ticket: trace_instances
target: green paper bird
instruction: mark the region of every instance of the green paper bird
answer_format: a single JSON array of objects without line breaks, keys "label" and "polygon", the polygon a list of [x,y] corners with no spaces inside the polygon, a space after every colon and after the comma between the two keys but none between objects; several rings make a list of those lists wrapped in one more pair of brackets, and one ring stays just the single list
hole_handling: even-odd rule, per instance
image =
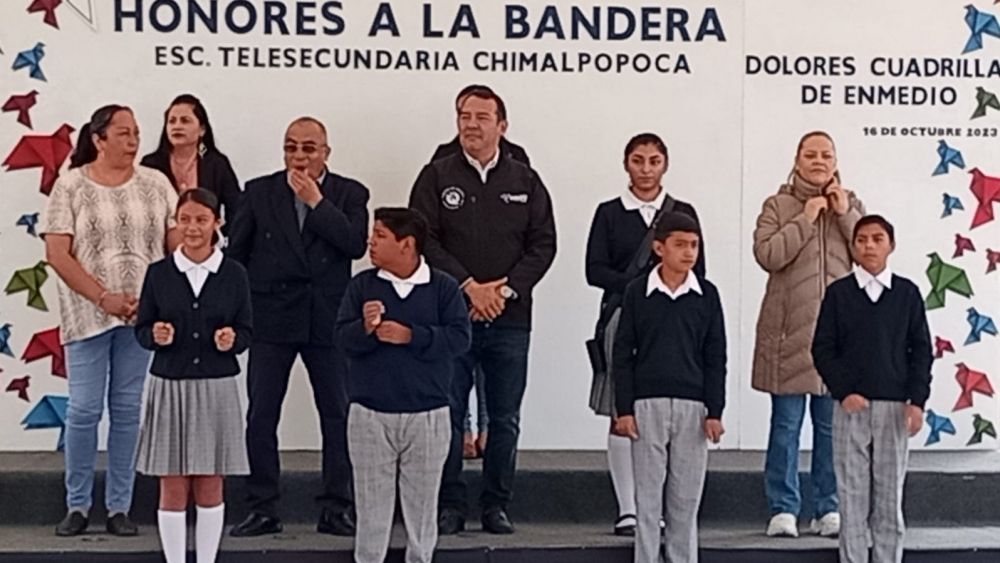
[{"label": "green paper bird", "polygon": [[979,414],[975,414],[973,424],[974,432],[967,444],[967,446],[981,443],[984,434],[992,437],[996,440],[997,436],[994,426],[992,422],[984,418]]},{"label": "green paper bird", "polygon": [[8,295],[24,291],[28,292],[28,306],[43,311],[48,311],[44,298],[41,293],[41,289],[48,277],[46,261],[39,261],[35,266],[15,271],[6,287],[5,292]]},{"label": "green paper bird", "polygon": [[977,106],[970,119],[974,119],[985,116],[987,112],[987,108],[992,108],[996,110],[1000,110],[1000,101],[994,93],[987,91],[981,87],[976,87],[976,96]]},{"label": "green paper bird", "polygon": [[931,261],[926,271],[927,276],[932,288],[925,301],[928,310],[944,307],[945,303],[946,292],[951,291],[968,298],[973,295],[971,285],[965,271],[955,266],[943,262],[937,253],[932,253],[928,255]]}]

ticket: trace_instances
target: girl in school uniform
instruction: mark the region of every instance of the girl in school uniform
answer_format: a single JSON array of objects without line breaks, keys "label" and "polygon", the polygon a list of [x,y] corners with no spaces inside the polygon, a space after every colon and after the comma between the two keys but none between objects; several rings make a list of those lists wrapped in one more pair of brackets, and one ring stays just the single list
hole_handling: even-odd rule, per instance
[{"label": "girl in school uniform", "polygon": [[140,344],[154,352],[137,460],[138,473],[160,477],[159,535],[167,563],[184,563],[186,555],[186,513],[192,492],[197,509],[195,534],[197,563],[214,563],[224,523],[223,476],[250,473],[244,443],[240,397],[235,377],[241,371],[236,356],[249,347],[252,325],[249,287],[244,267],[224,256],[217,246],[220,221],[218,198],[206,189],[193,189],[180,195],[176,216],[184,243],[170,256],[149,266],[139,303],[136,333]]}]

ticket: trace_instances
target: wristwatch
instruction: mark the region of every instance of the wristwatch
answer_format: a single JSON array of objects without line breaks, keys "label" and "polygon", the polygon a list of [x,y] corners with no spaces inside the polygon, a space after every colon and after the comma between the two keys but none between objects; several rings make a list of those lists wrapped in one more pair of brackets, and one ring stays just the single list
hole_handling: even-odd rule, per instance
[{"label": "wristwatch", "polygon": [[500,295],[505,299],[517,299],[518,295],[516,291],[509,286],[505,285],[500,288]]}]

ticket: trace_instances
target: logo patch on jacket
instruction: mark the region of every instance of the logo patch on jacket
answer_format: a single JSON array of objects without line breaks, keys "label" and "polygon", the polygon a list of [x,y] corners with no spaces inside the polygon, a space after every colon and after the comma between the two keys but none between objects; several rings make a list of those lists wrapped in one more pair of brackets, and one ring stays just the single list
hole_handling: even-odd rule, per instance
[{"label": "logo patch on jacket", "polygon": [[456,210],[462,207],[465,201],[465,194],[463,190],[456,186],[451,186],[444,189],[441,195],[441,202],[444,207],[450,210]]},{"label": "logo patch on jacket", "polygon": [[528,204],[528,193],[523,193],[513,194],[508,192],[500,193],[500,199],[506,204],[517,203],[524,204]]}]

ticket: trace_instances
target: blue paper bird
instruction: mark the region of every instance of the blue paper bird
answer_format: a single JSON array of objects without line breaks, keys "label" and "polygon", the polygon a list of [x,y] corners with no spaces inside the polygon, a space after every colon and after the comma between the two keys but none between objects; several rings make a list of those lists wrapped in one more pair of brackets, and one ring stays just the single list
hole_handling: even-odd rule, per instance
[{"label": "blue paper bird", "polygon": [[966,10],[965,21],[970,31],[970,36],[963,51],[963,54],[983,48],[983,33],[1000,38],[1000,27],[995,16],[977,10],[973,5],[970,4],[965,7]]},{"label": "blue paper bird", "polygon": [[0,328],[0,353],[13,357],[15,357],[9,344],[9,339],[11,335],[11,331],[12,325],[9,323],[4,323]]},{"label": "blue paper bird", "polygon": [[43,81],[47,81],[41,67],[41,60],[45,55],[43,43],[39,42],[31,49],[18,53],[11,68],[16,71],[22,68],[30,68],[30,77]]},{"label": "blue paper bird", "polygon": [[25,226],[27,229],[27,233],[33,236],[37,237],[36,226],[39,220],[39,213],[22,214],[16,223],[16,226]]},{"label": "blue paper bird", "polygon": [[942,197],[944,208],[941,218],[951,216],[954,210],[964,210],[964,207],[961,201],[958,197],[944,193]]},{"label": "blue paper bird", "polygon": [[961,152],[948,146],[944,140],[939,140],[937,151],[940,160],[932,175],[938,175],[947,174],[949,170],[949,165],[964,169],[965,165],[963,157]]},{"label": "blue paper bird", "polygon": [[928,446],[939,442],[941,438],[940,435],[942,432],[947,434],[956,435],[956,430],[950,418],[936,414],[933,410],[928,410],[926,414],[926,421],[930,431],[924,446]]},{"label": "blue paper bird", "polygon": [[21,422],[26,430],[35,429],[60,428],[60,432],[56,450],[61,452],[64,448],[64,437],[68,396],[45,395],[29,412]]},{"label": "blue paper bird", "polygon": [[970,326],[970,332],[964,344],[969,345],[980,341],[982,332],[996,336],[998,334],[996,325],[990,316],[980,314],[975,308],[971,307],[967,310],[967,320]]}]

